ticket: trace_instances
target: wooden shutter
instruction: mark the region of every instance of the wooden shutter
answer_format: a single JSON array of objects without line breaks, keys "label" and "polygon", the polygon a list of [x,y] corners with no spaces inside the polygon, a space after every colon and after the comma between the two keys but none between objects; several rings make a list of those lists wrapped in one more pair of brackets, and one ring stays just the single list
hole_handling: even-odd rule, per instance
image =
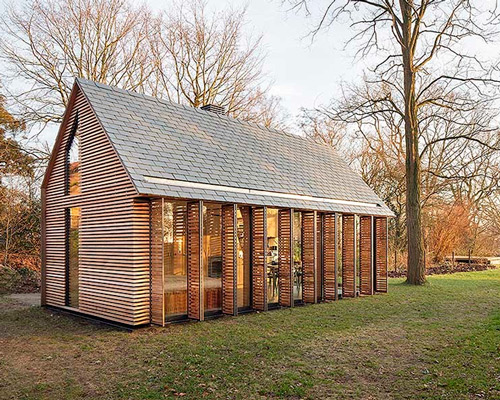
[{"label": "wooden shutter", "polygon": [[323,218],[323,244],[322,248],[323,252],[323,291],[325,300],[337,300],[338,296],[337,287],[337,246],[336,248],[337,239],[336,214],[325,214]]},{"label": "wooden shutter", "polygon": [[373,294],[373,239],[372,235],[373,229],[373,217],[369,216],[361,216],[360,219],[360,294],[371,295]]},{"label": "wooden shutter", "polygon": [[279,260],[278,271],[279,293],[279,302],[280,306],[288,307],[292,307],[294,303],[293,298],[293,209],[280,209],[278,212],[278,244]]},{"label": "wooden shutter", "polygon": [[204,320],[203,293],[202,249],[202,201],[197,202],[189,202],[187,206],[188,219],[187,228],[187,262],[188,284],[188,317],[193,319],[200,320]]},{"label": "wooden shutter", "polygon": [[355,216],[353,215],[343,215],[342,218],[342,293],[343,297],[356,297],[356,253]]},{"label": "wooden shutter", "polygon": [[302,212],[302,254],[303,276],[303,301],[306,303],[317,303],[316,284],[316,266],[317,258],[316,254],[317,248],[317,223],[316,221],[317,215],[315,211]]},{"label": "wooden shutter", "polygon": [[323,213],[317,213],[317,228],[316,232],[317,236],[316,245],[316,291],[317,301],[319,302],[323,300],[323,281],[324,277],[323,270]]},{"label": "wooden shutter", "polygon": [[237,315],[237,253],[236,255],[237,248],[236,237],[237,233],[236,220],[236,204],[222,205],[222,310],[224,314]]},{"label": "wooden shutter", "polygon": [[151,323],[164,326],[165,320],[164,293],[164,245],[163,238],[164,237],[163,216],[164,211],[163,204],[163,199],[152,199],[151,202]]},{"label": "wooden shutter", "polygon": [[266,255],[267,231],[266,227],[267,221],[267,211],[266,207],[255,207],[252,211],[252,305],[254,309],[261,311],[267,311],[267,302]]},{"label": "wooden shutter", "polygon": [[388,279],[387,275],[388,269],[388,248],[387,250],[388,240],[387,217],[375,217],[375,226],[374,230],[375,238],[375,292],[388,292]]}]

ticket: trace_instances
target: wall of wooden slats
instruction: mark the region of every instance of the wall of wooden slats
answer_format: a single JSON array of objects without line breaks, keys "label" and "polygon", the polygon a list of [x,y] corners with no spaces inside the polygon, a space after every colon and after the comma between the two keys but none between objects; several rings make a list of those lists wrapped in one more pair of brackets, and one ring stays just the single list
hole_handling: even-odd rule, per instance
[{"label": "wall of wooden slats", "polygon": [[252,306],[255,310],[266,311],[268,306],[267,301],[267,279],[266,258],[265,254],[266,250],[267,234],[267,211],[266,207],[255,207],[252,211]]},{"label": "wall of wooden slats", "polygon": [[279,286],[279,305],[285,307],[292,307],[294,303],[293,298],[293,226],[292,222],[293,214],[293,209],[280,209],[278,212],[278,276]]},{"label": "wall of wooden slats", "polygon": [[236,204],[222,205],[222,310],[224,314],[233,315],[237,315],[238,308],[237,303],[237,243],[236,208]]},{"label": "wall of wooden slats", "polygon": [[375,235],[375,292],[388,292],[388,279],[387,275],[388,269],[388,253],[387,248],[388,244],[387,225],[387,218],[383,217],[375,217],[375,227],[374,231]]},{"label": "wall of wooden slats", "polygon": [[342,293],[343,297],[356,297],[356,250],[355,215],[342,215]]},{"label": "wall of wooden slats", "polygon": [[372,295],[374,290],[373,279],[373,238],[372,234],[373,230],[373,224],[372,226],[373,218],[370,216],[361,216],[360,221],[360,294]]},{"label": "wall of wooden slats", "polygon": [[189,202],[187,206],[188,221],[187,224],[187,264],[188,286],[188,317],[197,320],[204,320],[203,280],[202,261],[202,238],[203,234],[202,223],[202,201],[197,202]]},{"label": "wall of wooden slats", "polygon": [[164,228],[163,223],[164,219],[163,212],[164,214],[163,199],[152,199],[151,202],[151,322],[155,324],[163,326],[165,322],[164,295],[164,245],[163,241],[164,233]]},{"label": "wall of wooden slats", "polygon": [[[42,258],[44,275],[43,292],[43,305],[65,307],[65,208],[80,207],[82,212],[80,240],[79,291],[79,312],[130,325],[138,325],[150,322],[149,202],[145,200],[133,200],[137,194],[129,178],[111,144],[82,93],[76,90],[66,115],[68,123],[64,125],[46,187],[42,188],[43,206],[43,243]],[[65,194],[66,166],[66,149],[77,110],[79,117],[81,171],[81,195],[70,195]]]},{"label": "wall of wooden slats", "polygon": [[337,300],[337,283],[336,242],[336,218],[335,214],[330,213],[328,214],[324,214],[323,221],[323,269],[324,273],[323,278],[323,284],[324,300]]},{"label": "wall of wooden slats", "polygon": [[317,303],[317,298],[316,270],[317,257],[316,253],[317,249],[317,213],[314,211],[304,211],[302,214],[302,255],[303,277],[303,301],[306,303]]}]

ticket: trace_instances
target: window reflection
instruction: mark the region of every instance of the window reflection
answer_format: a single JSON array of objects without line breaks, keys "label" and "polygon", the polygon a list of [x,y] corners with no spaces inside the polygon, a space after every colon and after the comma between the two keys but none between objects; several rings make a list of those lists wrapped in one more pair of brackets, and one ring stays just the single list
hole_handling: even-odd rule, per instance
[{"label": "window reflection", "polygon": [[221,204],[204,203],[203,212],[203,269],[204,299],[205,313],[209,314],[221,311],[222,307],[222,264],[221,231]]},{"label": "window reflection", "polygon": [[71,195],[76,195],[81,193],[81,177],[80,164],[80,138],[79,131],[77,130],[72,138],[68,153],[68,184],[68,193]]},{"label": "window reflection", "polygon": [[78,308],[79,306],[79,265],[80,233],[81,211],[80,207],[74,207],[67,210],[67,218],[69,218],[68,224],[67,241],[68,245],[67,266],[67,295],[66,304],[71,307]]},{"label": "window reflection", "polygon": [[164,283],[165,313],[167,320],[182,317],[187,315],[187,256],[186,241],[187,219],[187,202],[164,202],[163,218],[164,240],[163,238],[164,252]]},{"label": "window reflection", "polygon": [[303,276],[302,259],[302,241],[301,237],[302,231],[302,215],[300,211],[295,211],[293,217],[293,255],[294,259],[293,278],[293,296],[294,300],[298,301],[302,301],[302,280]]},{"label": "window reflection", "polygon": [[278,209],[268,208],[267,211],[267,245],[266,254],[267,276],[267,293],[268,303],[272,304],[274,303],[278,303],[279,299],[278,270]]},{"label": "window reflection", "polygon": [[250,207],[238,206],[237,211],[237,304],[239,309],[249,308],[251,305],[251,272],[250,223]]},{"label": "window reflection", "polygon": [[317,249],[316,253],[317,257],[316,264],[316,281],[317,301],[319,302],[322,300],[323,296],[322,290],[323,286],[323,245],[322,240],[323,224],[322,213],[317,213],[317,235],[316,241]]}]

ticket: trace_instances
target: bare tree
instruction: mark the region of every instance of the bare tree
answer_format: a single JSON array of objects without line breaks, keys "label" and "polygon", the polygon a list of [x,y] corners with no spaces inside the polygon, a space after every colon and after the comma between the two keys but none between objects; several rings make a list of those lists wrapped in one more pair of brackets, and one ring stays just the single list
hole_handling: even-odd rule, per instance
[{"label": "bare tree", "polygon": [[[490,102],[481,102],[468,111],[441,108],[421,117],[421,129],[419,134],[420,156],[422,166],[421,203],[422,208],[424,241],[429,260],[443,260],[443,251],[453,246],[457,249],[476,251],[479,237],[482,241],[490,228],[481,222],[486,201],[499,189],[499,155],[497,150],[499,138],[497,132],[486,128],[492,125],[496,115]],[[343,97],[335,100],[329,105],[315,110],[306,110],[304,130],[309,136],[319,136],[321,140],[336,147],[349,159],[365,180],[393,210],[396,216],[391,222],[390,245],[398,259],[406,252],[405,226],[406,214],[404,123],[402,116],[385,109],[382,102],[373,101],[378,98],[396,97],[390,93],[391,87],[366,82],[361,85],[344,86]],[[481,245],[482,251],[496,252],[494,248]],[[469,223],[468,230],[463,229],[464,221]],[[449,235],[439,230],[448,227]],[[465,205],[469,208],[465,215],[462,210]],[[333,141],[331,137],[343,139]],[[457,235],[461,231],[460,241]],[[489,235],[496,234],[490,230]],[[436,221],[440,217],[443,221]]]},{"label": "bare tree", "polygon": [[281,110],[278,98],[268,96],[269,81],[263,71],[264,55],[262,51],[261,36],[250,38],[244,36],[245,9],[231,10],[209,13],[206,2],[202,0],[176,2],[175,7],[168,10],[156,23],[158,35],[152,39],[152,53],[155,59],[155,77],[152,81],[153,93],[179,103],[184,103],[197,107],[208,104],[217,104],[225,107],[228,114],[238,118],[275,126],[284,123],[280,120]]},{"label": "bare tree", "polygon": [[25,120],[44,123],[60,121],[69,96],[74,77],[81,77],[104,83],[141,91],[152,72],[153,66],[150,57],[148,38],[150,34],[150,11],[144,7],[134,7],[126,0],[35,0],[10,4],[7,12],[1,17],[0,56],[7,66],[6,75],[22,89],[12,93],[10,97],[20,105]]},{"label": "bare tree", "polygon": [[10,4],[7,14],[1,17],[0,58],[7,67],[4,76],[11,82],[9,99],[17,102],[23,119],[29,122],[60,122],[64,108],[67,104],[72,83],[75,76],[154,95],[197,107],[211,102],[225,106],[231,116],[271,126],[284,126],[284,118],[279,98],[267,95],[271,83],[263,72],[264,57],[260,35],[253,39],[244,34],[245,10],[227,11],[208,14],[205,1],[179,2],[159,16],[154,16],[146,6],[135,6],[128,0],[36,0]]},{"label": "bare tree", "polygon": [[[488,63],[469,51],[462,45],[464,41],[472,38],[488,43],[497,36],[496,26],[498,19],[495,4],[465,0],[333,0],[320,10],[320,17],[313,34],[340,21],[344,17],[350,18],[355,34],[348,43],[357,46],[359,58],[377,54],[377,60],[372,71],[372,83],[391,89],[381,92],[382,96],[368,98],[366,103],[355,105],[351,110],[358,120],[373,119],[373,106],[377,106],[376,113],[391,113],[403,120],[404,130],[406,227],[408,248],[408,283],[422,285],[425,281],[424,248],[421,207],[422,184],[421,180],[422,168],[420,135],[427,123],[427,116],[439,114],[441,109],[453,110],[462,114],[458,121],[448,121],[457,125],[467,124],[466,115],[486,101],[497,95],[495,73],[495,66]],[[459,135],[444,138],[436,137],[432,143],[462,139],[489,146],[476,135]],[[289,0],[293,7],[311,12],[309,0]],[[489,131],[492,127],[479,125],[476,129]]]}]

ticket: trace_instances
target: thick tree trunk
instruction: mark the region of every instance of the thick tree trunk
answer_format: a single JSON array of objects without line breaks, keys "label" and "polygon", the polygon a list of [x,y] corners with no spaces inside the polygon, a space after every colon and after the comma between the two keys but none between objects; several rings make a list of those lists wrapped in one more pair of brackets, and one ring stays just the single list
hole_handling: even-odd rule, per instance
[{"label": "thick tree trunk", "polygon": [[400,0],[403,20],[403,41],[402,46],[404,77],[405,115],[406,172],[406,217],[408,248],[407,270],[407,283],[419,285],[425,283],[425,269],[420,200],[421,194],[421,171],[418,141],[418,131],[417,108],[415,90],[415,74],[413,62],[413,50],[411,41],[412,33],[412,0]]}]

